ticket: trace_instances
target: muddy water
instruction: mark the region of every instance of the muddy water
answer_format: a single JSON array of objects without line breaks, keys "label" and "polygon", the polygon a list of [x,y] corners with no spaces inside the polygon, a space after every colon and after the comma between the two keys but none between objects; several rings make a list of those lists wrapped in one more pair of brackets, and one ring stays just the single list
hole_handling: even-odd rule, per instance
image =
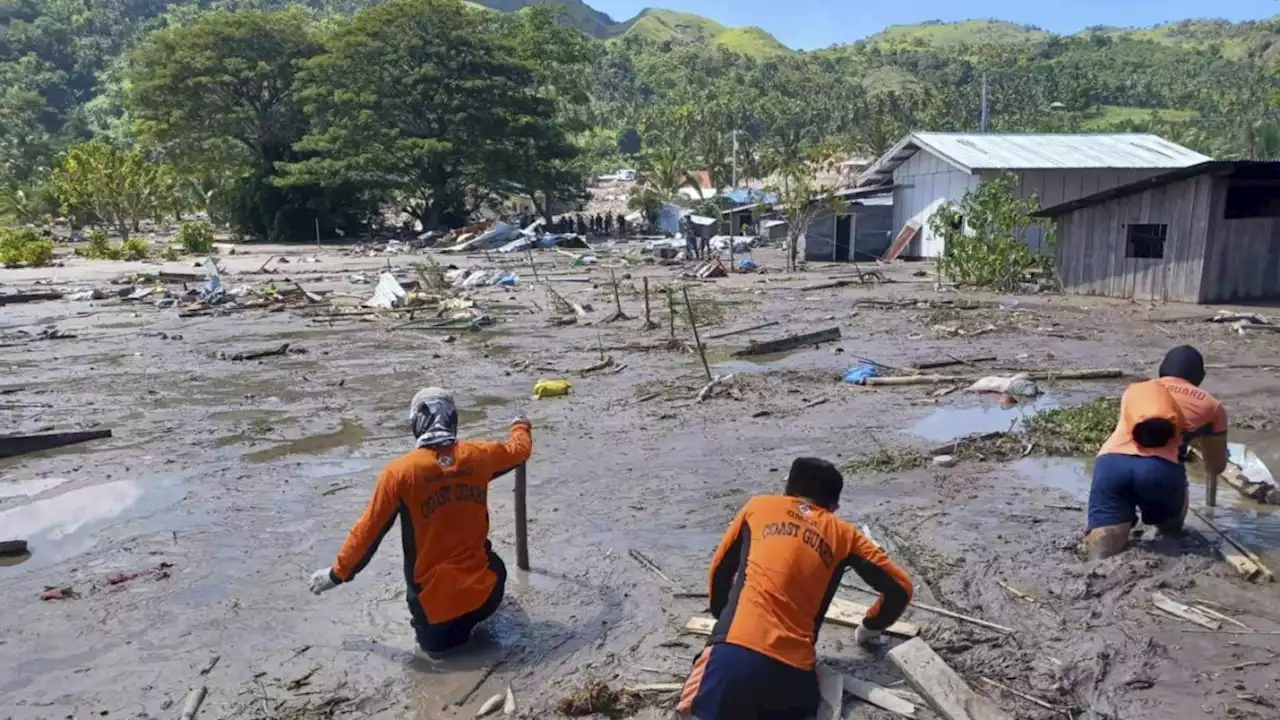
[{"label": "muddy water", "polygon": [[0,500],[21,497],[33,497],[57,487],[69,481],[65,478],[33,478],[31,479],[0,483]]},{"label": "muddy water", "polygon": [[[185,493],[174,478],[155,478],[146,480],[125,480],[105,483],[73,490],[0,512],[0,524],[7,536],[27,539],[32,553],[29,560],[20,566],[23,571],[44,567],[92,549],[98,542],[105,528],[130,520],[146,520],[151,514],[178,503]],[[15,570],[0,570],[2,576]]]},{"label": "muddy water", "polygon": [[975,404],[966,401],[963,405],[941,407],[930,413],[913,425],[909,432],[916,437],[932,442],[943,442],[979,433],[1016,430],[1024,420],[1039,411],[1059,407],[1059,401],[1052,395],[1041,395],[1031,403],[1015,405],[1007,409],[1000,406],[997,400],[991,399],[999,396],[985,396],[983,400]]},{"label": "muddy water", "polygon": [[357,421],[343,417],[340,427],[337,431],[306,436],[247,454],[244,458],[250,462],[267,462],[291,455],[309,455],[318,454],[342,448],[357,448],[364,444],[366,434],[364,426]]}]

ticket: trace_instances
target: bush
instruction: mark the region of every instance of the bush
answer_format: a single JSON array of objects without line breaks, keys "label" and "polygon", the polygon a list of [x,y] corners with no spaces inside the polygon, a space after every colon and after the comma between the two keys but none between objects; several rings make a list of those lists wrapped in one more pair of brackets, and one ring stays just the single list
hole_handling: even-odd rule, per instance
[{"label": "bush", "polygon": [[[959,205],[948,203],[940,207],[930,219],[930,229],[944,240],[944,251],[937,264],[940,274],[961,284],[985,288],[1000,292],[1017,292],[1032,273],[1051,271],[1052,262],[1050,256],[1032,249],[1023,240],[1023,233],[1036,222],[1030,215],[1040,207],[1037,198],[1017,199],[1017,179],[1012,174],[980,182],[978,187],[967,192]],[[1047,248],[1052,249],[1052,232],[1050,228],[1046,242]]]},{"label": "bush", "polygon": [[110,241],[108,233],[103,228],[95,228],[87,233],[86,237],[87,245],[75,249],[76,255],[90,259],[119,260],[122,256],[122,250],[120,246],[113,246]]},{"label": "bush", "polygon": [[148,242],[140,237],[131,237],[123,242],[120,249],[120,253],[125,260],[140,260],[148,258],[150,254],[150,246]]},{"label": "bush", "polygon": [[54,246],[52,242],[42,238],[31,229],[0,229],[0,263],[9,266],[24,264],[30,266],[41,266],[51,264],[54,254]]},{"label": "bush", "polygon": [[209,254],[214,252],[214,234],[212,226],[206,221],[184,223],[179,227],[178,239],[181,243],[185,252],[195,254]]}]

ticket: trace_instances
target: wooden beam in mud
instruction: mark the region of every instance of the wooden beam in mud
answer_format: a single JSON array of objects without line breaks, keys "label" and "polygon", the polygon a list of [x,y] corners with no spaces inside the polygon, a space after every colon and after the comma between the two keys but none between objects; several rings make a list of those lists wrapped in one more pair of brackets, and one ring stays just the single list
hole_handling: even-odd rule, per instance
[{"label": "wooden beam in mud", "polygon": [[1189,508],[1190,514],[1206,526],[1210,532],[1200,531],[1207,536],[1215,533],[1220,539],[1214,544],[1220,555],[1247,580],[1259,582],[1273,582],[1275,579],[1273,571],[1263,563],[1257,555],[1241,544],[1203,515],[1193,508]]},{"label": "wooden beam in mud", "polygon": [[843,687],[844,691],[862,700],[880,708],[904,717],[915,718],[915,706],[910,702],[894,694],[882,686],[846,674],[843,679]]},{"label": "wooden beam in mud", "polygon": [[97,439],[108,438],[112,436],[112,430],[85,431],[41,434],[37,435],[18,435],[0,436],[0,458],[17,456],[84,442]]},{"label": "wooden beam in mud", "polygon": [[29,293],[0,294],[0,306],[12,304],[16,304],[52,300],[57,300],[63,298],[63,293],[59,292],[35,292]]},{"label": "wooden beam in mud", "polygon": [[841,339],[841,332],[839,327],[834,327],[811,333],[790,336],[775,340],[758,343],[752,343],[748,348],[734,353],[735,357],[751,356],[783,352],[805,346],[834,341]]},{"label": "wooden beam in mud", "polygon": [[[857,627],[870,609],[866,606],[838,598],[834,598],[825,616],[826,621],[833,624],[848,627]],[[710,635],[715,623],[713,618],[699,616],[691,619],[685,625],[685,632],[702,635]],[[914,623],[898,621],[884,631],[889,634],[912,639],[919,634],[920,628]]]},{"label": "wooden beam in mud", "polygon": [[915,638],[895,648],[888,653],[889,658],[911,685],[939,715],[948,720],[1012,720],[1012,718],[991,701],[975,693],[959,675],[953,670],[921,638]]}]

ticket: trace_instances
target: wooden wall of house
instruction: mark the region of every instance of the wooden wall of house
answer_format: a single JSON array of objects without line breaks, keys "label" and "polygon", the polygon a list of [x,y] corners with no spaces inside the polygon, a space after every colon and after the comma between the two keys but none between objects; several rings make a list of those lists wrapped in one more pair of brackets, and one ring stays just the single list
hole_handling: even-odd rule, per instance
[{"label": "wooden wall of house", "polygon": [[1227,190],[1230,180],[1222,179],[1215,182],[1212,207],[1212,221],[1210,225],[1199,300],[1205,303],[1226,303],[1280,298],[1280,218],[1266,217],[1262,218],[1228,219],[1224,218]]},{"label": "wooden wall of house", "polygon": [[[1214,180],[1207,175],[1174,183],[1081,209],[1058,218],[1057,247],[1058,266],[1065,290],[1069,292],[1156,301],[1200,302],[1206,242],[1214,214]],[[1163,224],[1168,226],[1162,259],[1127,258],[1126,253],[1128,226],[1132,224]]]}]

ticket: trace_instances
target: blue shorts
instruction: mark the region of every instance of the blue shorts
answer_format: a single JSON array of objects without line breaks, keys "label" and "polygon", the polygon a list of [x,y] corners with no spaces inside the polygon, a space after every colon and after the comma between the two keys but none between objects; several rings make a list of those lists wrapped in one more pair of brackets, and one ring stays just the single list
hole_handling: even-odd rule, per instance
[{"label": "blue shorts", "polygon": [[816,671],[797,668],[750,649],[727,643],[718,643],[706,647],[696,660],[691,674],[684,687],[678,710],[690,713],[695,720],[807,720],[815,715],[821,702]]},{"label": "blue shorts", "polygon": [[1120,454],[1106,454],[1098,457],[1095,462],[1088,506],[1088,529],[1138,522],[1138,510],[1145,525],[1158,526],[1181,520],[1188,492],[1186,467],[1163,458]]}]

